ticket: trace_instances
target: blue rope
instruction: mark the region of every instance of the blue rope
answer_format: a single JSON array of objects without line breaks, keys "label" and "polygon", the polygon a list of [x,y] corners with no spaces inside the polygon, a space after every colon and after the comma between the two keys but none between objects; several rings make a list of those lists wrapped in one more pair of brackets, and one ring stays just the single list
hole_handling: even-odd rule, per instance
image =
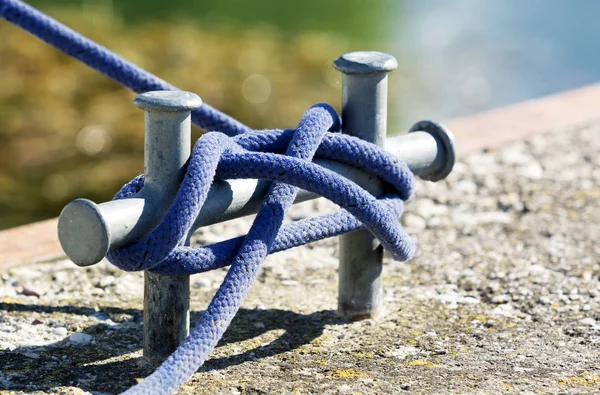
[{"label": "blue rope", "polygon": [[[231,150],[223,153],[214,174],[210,171],[210,179],[258,178],[289,183],[323,196],[347,209],[334,214],[295,222],[284,226],[274,243],[272,252],[280,251],[358,229],[363,223],[372,228],[378,227],[374,214],[364,212],[365,202],[371,202],[374,198],[361,188],[337,174],[311,163],[278,155],[283,152],[282,148],[290,144],[296,132],[292,130],[256,131],[230,138],[217,133],[209,133],[201,138],[194,149],[188,170],[189,176],[185,177],[181,189],[163,223],[143,240],[132,246],[111,251],[109,257],[112,263],[125,271],[150,270],[159,274],[178,275],[196,274],[228,265],[244,238],[233,239],[202,248],[176,247],[187,234],[202,205],[196,201],[201,197],[190,197],[183,194],[182,190],[199,188],[185,186],[191,177],[206,171],[200,166],[208,166],[207,158],[218,150],[213,146],[203,148],[206,139],[214,140]],[[409,199],[414,189],[412,174],[405,164],[373,145],[357,138],[339,133],[327,133],[316,151],[316,157],[342,162],[374,175],[389,184],[399,196],[388,195],[383,201],[393,209],[391,222],[396,223],[403,209],[403,200]],[[385,231],[375,235],[381,240],[390,240],[383,245],[398,259],[406,260],[409,254],[397,251],[396,242],[398,236]],[[116,194],[115,199],[131,197],[141,190],[144,180],[142,174]],[[181,227],[167,225],[175,222],[179,212],[194,210],[190,215],[190,223]],[[153,247],[154,240],[162,240],[173,236],[171,243],[159,252]],[[360,200],[347,201],[340,191],[345,189],[354,193]],[[337,117],[335,111],[327,105],[316,105],[320,108]],[[337,121],[334,131],[340,130]],[[203,186],[209,189],[210,183]],[[412,247],[405,250],[413,251]]]},{"label": "blue rope", "polygon": [[[141,383],[125,392],[129,394],[160,393],[169,394],[174,392],[200,367],[217,344],[237,312],[267,255],[273,252],[365,227],[375,235],[394,259],[407,260],[415,254],[415,242],[403,230],[398,220],[403,208],[403,201],[410,197],[414,189],[414,177],[406,165],[369,143],[340,133],[339,117],[329,105],[319,104],[308,109],[296,130],[253,132],[231,138],[219,132],[208,132],[197,141],[178,193],[160,225],[143,239],[131,245],[113,250],[108,255],[110,262],[124,270],[151,270],[162,274],[183,275],[202,272],[231,264],[224,281],[189,336],[175,352],[152,374]],[[213,180],[256,178],[269,180],[273,182],[247,235],[205,247],[179,247],[191,228],[201,209]],[[379,200],[351,181],[310,161],[315,154],[327,159],[337,158],[381,178],[391,192],[383,199]],[[296,222],[282,226],[283,220],[299,188],[314,192],[340,205],[343,209],[335,213]],[[115,199],[127,198],[141,189],[144,179],[140,176],[127,185],[116,195]],[[279,152],[286,143],[287,147],[283,155]]]},{"label": "blue rope", "polygon": [[[182,182],[174,201],[159,226],[137,243],[111,251],[107,258],[122,270],[146,270],[169,275],[188,275],[231,265],[222,284],[188,338],[156,371],[139,384],[129,389],[128,394],[172,394],[200,367],[217,344],[237,312],[267,255],[276,252],[365,227],[376,236],[394,259],[407,260],[415,254],[415,242],[403,230],[398,219],[414,190],[414,177],[406,165],[372,144],[340,133],[341,123],[338,115],[329,105],[320,104],[310,107],[295,130],[255,131],[205,104],[193,113],[192,118],[196,124],[208,130],[217,130],[201,137],[195,145]],[[138,93],[153,90],[172,90],[176,88],[18,0],[0,0],[0,16],[32,33],[43,40]],[[272,184],[247,235],[208,246],[191,248],[179,246],[190,230],[201,209],[213,180],[252,178],[271,180]],[[299,187],[323,196],[342,207],[338,212],[282,225],[283,220],[296,195]],[[358,168],[383,180],[389,193],[379,200],[354,183],[335,173],[311,162],[314,157],[335,160]],[[114,199],[128,198],[142,189],[144,176],[138,176],[118,192]]]}]

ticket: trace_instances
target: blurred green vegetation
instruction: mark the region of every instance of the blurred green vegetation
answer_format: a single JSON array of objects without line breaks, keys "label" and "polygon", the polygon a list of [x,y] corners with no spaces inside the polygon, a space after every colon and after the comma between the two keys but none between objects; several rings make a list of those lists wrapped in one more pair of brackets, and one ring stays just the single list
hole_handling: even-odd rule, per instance
[{"label": "blurred green vegetation", "polygon": [[[380,35],[393,1],[343,0],[288,2],[265,0],[250,2],[242,0],[168,1],[39,1],[31,2],[59,20],[182,89],[198,93],[204,101],[255,128],[294,127],[307,107],[316,102],[327,102],[337,105],[340,99],[340,76],[331,66],[332,60],[345,51],[368,48],[386,49]],[[125,182],[143,171],[143,113],[132,105],[134,94],[13,26],[0,21],[0,192],[0,229],[56,216],[67,202],[76,197],[85,197],[98,202],[108,200]]]},{"label": "blurred green vegetation", "polygon": [[300,32],[317,31],[341,34],[355,40],[379,40],[396,20],[390,16],[398,16],[397,9],[400,5],[400,0],[294,0],[289,1],[273,0],[172,0],[168,1],[160,0],[34,0],[29,3],[44,10],[62,6],[76,7],[84,12],[93,14],[101,9],[123,19],[128,25],[157,20],[179,23],[183,20],[208,25],[212,28],[241,30],[266,24],[282,33],[295,35]]}]

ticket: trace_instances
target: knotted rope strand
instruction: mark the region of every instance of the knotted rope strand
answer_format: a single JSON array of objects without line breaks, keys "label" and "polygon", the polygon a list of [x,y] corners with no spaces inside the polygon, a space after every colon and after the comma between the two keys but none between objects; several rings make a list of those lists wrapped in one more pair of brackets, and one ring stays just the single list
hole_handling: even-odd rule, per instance
[{"label": "knotted rope strand", "polygon": [[[342,195],[327,185],[343,185],[342,190],[354,191],[365,201],[374,199],[370,194],[337,174],[316,165],[291,158],[283,158],[273,153],[249,153],[237,146],[237,154],[224,153],[215,173],[216,179],[221,180],[237,178],[260,178],[288,182],[323,196],[348,209],[324,218],[319,217],[285,226],[276,240],[274,252],[354,230],[364,221],[375,228],[372,218],[365,218],[361,211],[356,212],[358,204],[342,200]],[[135,245],[111,251],[109,257],[114,264],[125,271],[150,270],[163,274],[181,275],[197,273],[223,266],[227,260],[218,258],[229,246],[229,241],[202,249],[176,248],[168,259],[167,254],[186,236],[192,221],[202,207],[196,204],[197,198],[185,197],[180,193],[173,203],[173,207],[161,225],[152,233]],[[405,164],[371,144],[356,138],[336,133],[327,133],[317,151],[323,159],[341,158],[346,163],[377,176],[392,186],[400,198],[385,200],[395,207],[383,220],[395,224],[403,208],[402,201],[409,199],[414,190],[413,176]],[[195,164],[194,157],[206,160],[210,152],[222,152],[220,148],[214,147],[213,140],[221,140],[223,145],[240,144],[254,149],[279,148],[278,144],[250,144],[240,136],[230,139],[215,132],[204,136],[194,149],[190,166],[207,166],[207,163]],[[119,199],[132,196],[143,187],[143,176],[139,176],[121,190],[114,198]],[[171,225],[178,212],[185,210],[193,210],[189,225],[174,230]],[[414,252],[414,243],[409,243],[407,248],[400,250],[392,241],[385,246],[396,257],[404,260]],[[172,238],[166,249],[149,251],[144,246],[154,245],[158,239]],[[265,132],[279,137],[270,141],[289,141],[292,133],[280,131],[276,133]],[[381,239],[392,240],[397,239],[402,230],[392,228],[390,237],[380,235]],[[182,190],[195,192],[199,189],[182,185]],[[350,212],[356,213],[362,219],[356,220]],[[199,168],[196,172],[207,173]],[[297,175],[300,171],[306,175]]]},{"label": "knotted rope strand", "polygon": [[[181,264],[181,248],[177,247],[189,230],[207,196],[213,177],[248,178],[260,174],[261,178],[274,180],[254,222],[237,251],[223,283],[190,335],[174,353],[151,375],[141,383],[125,392],[132,395],[152,392],[170,394],[182,384],[201,366],[221,337],[238,310],[257,274],[259,267],[273,247],[282,229],[281,224],[296,195],[297,188],[291,185],[306,187],[342,203],[349,213],[362,217],[374,233],[385,237],[388,243],[393,242],[397,256],[410,257],[414,244],[402,230],[396,219],[388,221],[389,215],[397,215],[396,210],[377,200],[359,187],[332,172],[308,162],[314,154],[327,130],[339,130],[339,122],[333,109],[324,105],[316,105],[307,111],[291,139],[285,156],[274,154],[248,152],[236,144],[234,140],[219,133],[208,133],[198,140],[179,191],[172,205],[159,226],[145,238],[130,246],[114,250],[110,254],[111,261],[121,265],[125,263],[137,265],[137,269],[150,269],[166,261],[169,268],[178,260]],[[307,183],[305,171],[313,175]],[[139,179],[134,179],[134,183],[139,187]]]},{"label": "knotted rope strand", "polygon": [[[196,143],[182,183],[175,199],[160,225],[140,242],[110,252],[108,257],[113,264],[125,270],[151,270],[161,274],[186,275],[231,265],[223,283],[189,337],[156,371],[140,384],[128,390],[129,394],[172,394],[201,366],[224,333],[242,303],[267,254],[364,227],[372,232],[395,259],[407,260],[415,253],[415,242],[404,232],[397,219],[414,190],[414,177],[406,165],[372,145],[355,138],[341,135],[339,116],[328,105],[315,105],[307,111],[296,130],[253,131],[236,120],[205,104],[192,113],[192,120],[199,126],[215,132],[206,134]],[[18,0],[0,0],[0,16],[123,85],[139,93],[152,90],[175,90],[173,86]],[[274,181],[247,236],[228,240],[209,246],[192,248],[178,246],[190,230],[205,200],[214,179],[233,179],[238,178],[257,178]],[[283,218],[294,200],[298,187],[320,194],[344,208],[335,213],[282,225]],[[354,183],[329,170],[310,162],[313,156],[340,161],[381,178],[390,190],[389,194],[379,200]],[[138,176],[117,193],[115,199],[127,198],[140,191],[144,184],[144,176]]]},{"label": "knotted rope strand", "polygon": [[[245,150],[240,142],[251,148],[280,147],[270,138],[271,143],[252,144],[242,138],[231,138],[216,132],[206,134],[197,142],[178,193],[160,225],[152,232],[137,243],[111,251],[108,258],[113,264],[128,270],[154,270],[161,273],[184,275],[227,265],[231,261],[231,266],[223,283],[190,335],[174,353],[151,376],[126,392],[131,394],[154,393],[172,393],[200,367],[214,348],[238,310],[257,274],[261,264],[270,252],[357,228],[363,224],[378,238],[395,259],[409,259],[414,252],[415,242],[405,233],[397,220],[402,200],[399,196],[409,197],[414,187],[414,178],[401,162],[390,160],[384,165],[384,155],[365,155],[376,151],[365,149],[352,161],[363,169],[390,168],[385,177],[388,184],[402,187],[387,199],[380,201],[352,182],[309,161],[327,136],[338,144],[354,145],[358,142],[328,131],[340,131],[339,118],[333,109],[326,105],[316,105],[307,111],[295,132],[278,133],[289,144],[285,155]],[[204,202],[213,179],[230,179],[235,178],[260,178],[274,181],[249,232],[243,239],[232,239],[214,246],[191,248],[178,246],[188,233]],[[296,195],[297,186],[318,193],[342,206],[344,211],[282,227],[282,222]],[[138,177],[117,194],[116,199],[130,196],[143,185],[143,178]],[[322,226],[321,232],[314,232],[314,226]],[[359,142],[367,146],[372,144]]]}]

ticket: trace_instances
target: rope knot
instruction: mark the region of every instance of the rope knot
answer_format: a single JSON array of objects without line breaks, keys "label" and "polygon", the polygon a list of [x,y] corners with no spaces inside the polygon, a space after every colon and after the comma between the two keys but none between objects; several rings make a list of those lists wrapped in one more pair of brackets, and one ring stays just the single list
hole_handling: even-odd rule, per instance
[{"label": "rope knot", "polygon": [[[223,334],[239,308],[262,263],[268,254],[365,227],[374,234],[394,259],[407,260],[414,255],[416,244],[405,232],[398,221],[404,207],[404,201],[410,198],[414,190],[414,177],[406,165],[372,144],[340,133],[341,119],[329,104],[317,104],[307,110],[296,129],[254,131],[231,137],[218,132],[207,133],[196,142],[179,191],[159,226],[137,243],[110,251],[108,257],[111,263],[124,270],[147,270],[166,275],[189,275],[231,265],[225,279],[192,333],[164,364],[140,385],[132,388],[133,392],[154,386],[176,389],[182,383],[167,372],[176,369],[178,377],[188,378],[202,364]],[[271,180],[272,184],[247,235],[206,246],[190,247],[181,245],[192,228],[214,180],[244,179],[245,178]],[[339,211],[282,225],[286,213],[293,203],[299,187],[329,199],[341,207]],[[338,161],[375,176],[383,181],[389,193],[378,199],[353,182],[332,171],[312,162],[313,157]],[[116,194],[115,199],[131,197],[143,188],[144,178],[141,174]]]},{"label": "rope knot", "polygon": [[[397,220],[402,211],[403,201],[409,199],[414,189],[414,178],[406,165],[371,144],[341,133],[341,118],[329,104],[320,103],[310,107],[302,118],[297,128],[292,130],[268,130],[252,132],[233,137],[217,132],[206,133],[196,143],[177,196],[159,226],[137,243],[110,251],[108,258],[115,266],[128,271],[148,270],[167,275],[189,275],[229,265],[244,238],[231,239],[211,246],[192,248],[180,246],[193,225],[214,180],[256,178],[276,181],[289,190],[287,194],[269,193],[265,201],[281,203],[282,196],[294,196],[298,186],[327,198],[343,208],[338,213],[296,222],[282,227],[269,248],[268,253],[279,251],[357,229],[365,226],[376,236],[395,259],[406,260],[413,256],[415,243],[403,231]],[[381,178],[393,192],[380,201],[354,183],[333,172],[311,162],[314,155],[321,158],[336,160]],[[114,200],[132,197],[143,188],[145,178],[141,174],[116,193]],[[316,237],[299,239],[298,234],[306,234],[305,230],[317,225],[325,227],[324,219],[336,220]],[[403,240],[399,244],[391,240]],[[291,202],[286,202],[286,211]]]},{"label": "rope knot", "polygon": [[[162,366],[140,384],[131,388],[127,393],[172,393],[201,366],[221,337],[235,315],[266,256],[271,253],[365,227],[375,235],[394,259],[407,260],[415,253],[415,243],[404,231],[398,221],[405,203],[414,192],[414,177],[406,165],[369,143],[341,134],[341,118],[331,107],[325,104],[313,105],[304,115],[296,129],[255,131],[206,104],[191,113],[193,122],[209,131],[195,145],[178,193],[159,226],[137,243],[110,251],[108,259],[122,270],[148,270],[167,275],[188,275],[231,265],[223,283],[190,335]],[[0,16],[21,27],[45,41],[138,93],[156,90],[172,90],[176,88],[43,14],[19,0],[0,0]],[[192,228],[214,180],[225,180],[239,178],[255,178],[273,181],[248,235],[207,246],[192,248],[180,245]],[[283,218],[294,201],[298,188],[314,192],[342,206],[338,212],[282,225]],[[341,162],[379,178],[385,183],[390,193],[378,199],[351,181],[312,162],[313,157]],[[144,178],[141,174],[116,193],[115,199],[131,198],[144,187]]]}]

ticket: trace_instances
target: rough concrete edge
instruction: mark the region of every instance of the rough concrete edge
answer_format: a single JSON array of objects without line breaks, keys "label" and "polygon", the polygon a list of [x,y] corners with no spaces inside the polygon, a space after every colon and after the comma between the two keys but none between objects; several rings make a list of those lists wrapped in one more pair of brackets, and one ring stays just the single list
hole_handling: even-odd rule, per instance
[{"label": "rough concrete edge", "polygon": [[58,240],[57,231],[57,218],[51,219],[21,226],[2,231],[0,231],[0,272],[18,264],[24,262],[40,262],[52,260],[64,256]]},{"label": "rough concrete edge", "polygon": [[[445,124],[455,135],[460,155],[482,149],[494,149],[510,142],[524,139],[537,134],[584,126],[600,118],[600,108],[595,108],[600,100],[600,84],[595,84],[553,95],[528,101],[489,111],[448,120]],[[6,230],[0,232],[0,272],[23,262],[40,262],[52,260],[64,256],[57,237],[57,219],[55,218]]]},{"label": "rough concrete edge", "polygon": [[600,84],[594,84],[567,91],[554,95],[518,103],[505,107],[449,120],[445,124],[455,135],[460,155],[483,149],[495,149],[511,142],[525,139],[536,134],[573,129],[584,126],[600,119],[600,108],[597,103],[600,99]]}]

